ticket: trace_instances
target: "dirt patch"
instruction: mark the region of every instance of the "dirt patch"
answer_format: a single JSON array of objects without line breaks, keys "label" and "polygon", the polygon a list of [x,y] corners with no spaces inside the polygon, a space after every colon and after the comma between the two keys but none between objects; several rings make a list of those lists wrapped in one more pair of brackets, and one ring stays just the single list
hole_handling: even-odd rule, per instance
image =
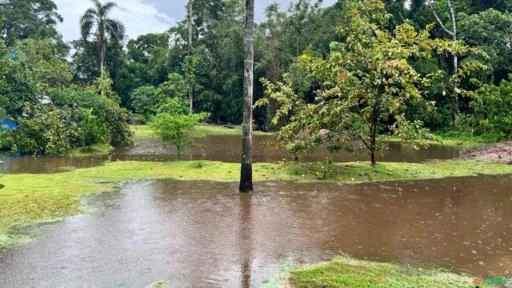
[{"label": "dirt patch", "polygon": [[512,141],[506,141],[508,142],[497,143],[475,148],[469,149],[462,151],[460,157],[461,159],[472,160],[484,161],[491,162],[499,162],[512,164]]}]

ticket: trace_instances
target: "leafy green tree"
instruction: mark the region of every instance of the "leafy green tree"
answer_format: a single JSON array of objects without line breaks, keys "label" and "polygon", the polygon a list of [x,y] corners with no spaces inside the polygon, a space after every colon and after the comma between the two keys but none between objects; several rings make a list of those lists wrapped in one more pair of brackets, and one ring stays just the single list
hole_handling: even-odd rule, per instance
[{"label": "leafy green tree", "polygon": [[158,91],[156,87],[152,86],[142,86],[132,91],[131,98],[132,102],[131,105],[135,113],[142,115],[147,119],[149,119],[156,114],[157,111],[162,102],[159,98]]},{"label": "leafy green tree", "polygon": [[[408,61],[413,58],[428,58],[437,53],[445,53],[451,47],[451,43],[437,39],[430,39],[429,30],[417,31],[408,23],[397,26],[393,33],[387,30],[388,22],[384,4],[377,0],[369,1],[354,1],[349,12],[351,16],[350,21],[337,29],[345,41],[332,43],[329,55],[325,58],[306,53],[300,57],[300,61],[320,85],[312,102],[308,102],[298,96],[290,82],[274,84],[266,82],[269,97],[279,102],[281,106],[276,115],[275,121],[284,118],[291,121],[278,132],[278,139],[285,143],[292,143],[289,147],[292,152],[300,152],[309,150],[323,143],[329,143],[332,148],[340,148],[338,144],[358,138],[369,151],[372,165],[376,165],[377,140],[379,135],[386,131],[391,131],[403,138],[420,138],[428,136],[421,122],[407,119],[403,113],[408,105],[423,105],[433,107],[425,99],[425,91],[431,79],[438,74],[420,75]],[[302,137],[296,140],[297,135]]]},{"label": "leafy green tree", "polygon": [[58,14],[56,4],[51,0],[5,0],[0,3],[0,34],[3,39],[7,41],[8,46],[13,47],[16,40],[33,39],[51,39],[55,40],[59,49],[59,54],[64,55],[67,51],[67,47],[63,42],[60,34],[57,32],[56,25],[62,22],[63,18]]},{"label": "leafy green tree", "polygon": [[485,53],[487,58],[479,57],[481,61],[487,65],[492,72],[493,81],[498,84],[502,79],[507,79],[509,73],[512,72],[512,48],[508,39],[512,39],[512,15],[508,13],[503,13],[494,9],[489,9],[477,14],[470,14],[463,13],[459,14],[459,27],[460,35],[465,42],[472,46],[481,48]]},{"label": "leafy green tree", "polygon": [[158,85],[167,80],[167,76],[169,72],[168,62],[169,44],[170,35],[167,33],[162,33],[158,34],[150,33],[151,34],[142,35],[133,40],[129,40],[127,47],[128,53],[129,68],[136,78],[143,83],[153,85]]},{"label": "leafy green tree", "polygon": [[175,98],[184,99],[187,97],[187,93],[188,87],[185,79],[182,75],[175,73],[171,73],[168,77],[169,79],[163,83],[158,86],[158,93],[162,95],[162,97],[167,98]]},{"label": "leafy green tree", "polygon": [[178,160],[180,160],[182,152],[193,144],[193,136],[192,131],[195,125],[196,125],[207,116],[203,113],[197,114],[191,114],[187,115],[181,114],[161,113],[153,118],[149,126],[151,130],[165,141],[170,143],[175,146],[177,152]]},{"label": "leafy green tree", "polygon": [[168,98],[163,105],[162,105],[158,108],[158,112],[159,114],[163,113],[176,114],[183,115],[189,113],[189,112],[186,101],[183,100],[183,98],[178,98],[172,97],[174,98]]},{"label": "leafy green tree", "polygon": [[37,85],[32,80],[20,59],[13,57],[10,53],[3,40],[0,40],[0,106],[6,115],[17,116],[22,114],[24,105],[28,102],[33,103],[37,101]]},{"label": "leafy green tree", "polygon": [[113,2],[108,2],[103,4],[98,0],[91,0],[94,5],[94,8],[89,8],[81,18],[80,23],[82,38],[86,41],[92,34],[95,37],[94,42],[96,43],[99,55],[100,68],[100,72],[103,73],[105,65],[107,50],[107,44],[109,40],[118,41],[123,41],[125,29],[123,24],[119,21],[108,17],[109,12],[117,5]]},{"label": "leafy green tree", "polygon": [[62,87],[70,84],[72,78],[72,74],[70,70],[67,61],[59,57],[58,46],[50,39],[38,40],[28,39],[16,42],[16,48],[18,60],[26,70],[27,74],[26,76],[34,82],[38,88],[38,93],[43,94],[50,88]]}]

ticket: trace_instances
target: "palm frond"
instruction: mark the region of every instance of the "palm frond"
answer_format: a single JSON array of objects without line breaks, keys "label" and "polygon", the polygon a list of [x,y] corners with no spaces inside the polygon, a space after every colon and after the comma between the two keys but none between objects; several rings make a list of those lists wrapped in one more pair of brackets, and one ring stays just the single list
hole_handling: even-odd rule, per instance
[{"label": "palm frond", "polygon": [[91,31],[94,25],[95,21],[97,17],[97,14],[95,10],[91,8],[89,8],[81,18],[80,21],[81,34],[83,38],[83,39],[87,39],[91,33]]},{"label": "palm frond", "polygon": [[108,2],[101,6],[100,13],[103,17],[107,17],[106,16],[110,11],[112,9],[117,6],[117,4],[113,2]]},{"label": "palm frond", "polygon": [[114,19],[106,19],[106,31],[109,35],[111,39],[118,41],[122,41],[124,39],[125,33],[125,28],[123,24],[118,20]]}]

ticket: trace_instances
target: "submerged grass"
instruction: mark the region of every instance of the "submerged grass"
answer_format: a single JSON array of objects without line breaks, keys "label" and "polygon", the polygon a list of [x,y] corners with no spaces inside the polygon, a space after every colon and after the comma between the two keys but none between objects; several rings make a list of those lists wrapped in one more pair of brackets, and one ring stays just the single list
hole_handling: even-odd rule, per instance
[{"label": "submerged grass", "polygon": [[471,278],[461,276],[441,270],[427,270],[410,268],[387,263],[382,263],[359,260],[348,257],[340,257],[332,261],[311,266],[297,269],[289,273],[288,282],[290,286],[298,288],[306,287],[311,288],[320,287],[324,288],[328,287],[347,288],[365,288],[369,287],[376,288],[443,288],[447,287],[456,288],[466,288],[475,287],[471,283]]},{"label": "submerged grass", "polygon": [[[80,212],[80,197],[87,193],[94,193],[112,190],[124,181],[147,179],[167,179],[227,181],[237,181],[239,176],[239,164],[208,161],[152,162],[125,161],[108,163],[102,166],[52,174],[4,174],[0,179],[0,185],[4,186],[0,191],[0,234],[5,233],[14,225],[62,217]],[[332,163],[254,163],[254,179],[258,181],[267,180],[338,181],[348,183],[411,179],[426,179],[483,174],[512,174],[512,165],[471,161],[449,161],[419,164],[401,163],[382,163],[374,167],[366,163],[359,162],[338,164]]]}]

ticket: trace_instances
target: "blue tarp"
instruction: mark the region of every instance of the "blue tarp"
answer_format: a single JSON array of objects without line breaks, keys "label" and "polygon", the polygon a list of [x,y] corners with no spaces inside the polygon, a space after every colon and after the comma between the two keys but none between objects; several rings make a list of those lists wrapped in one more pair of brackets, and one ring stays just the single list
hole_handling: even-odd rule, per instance
[{"label": "blue tarp", "polygon": [[16,128],[17,124],[15,121],[12,121],[10,120],[6,117],[4,117],[1,122],[0,125],[0,130],[1,130],[6,128],[11,130]]}]

